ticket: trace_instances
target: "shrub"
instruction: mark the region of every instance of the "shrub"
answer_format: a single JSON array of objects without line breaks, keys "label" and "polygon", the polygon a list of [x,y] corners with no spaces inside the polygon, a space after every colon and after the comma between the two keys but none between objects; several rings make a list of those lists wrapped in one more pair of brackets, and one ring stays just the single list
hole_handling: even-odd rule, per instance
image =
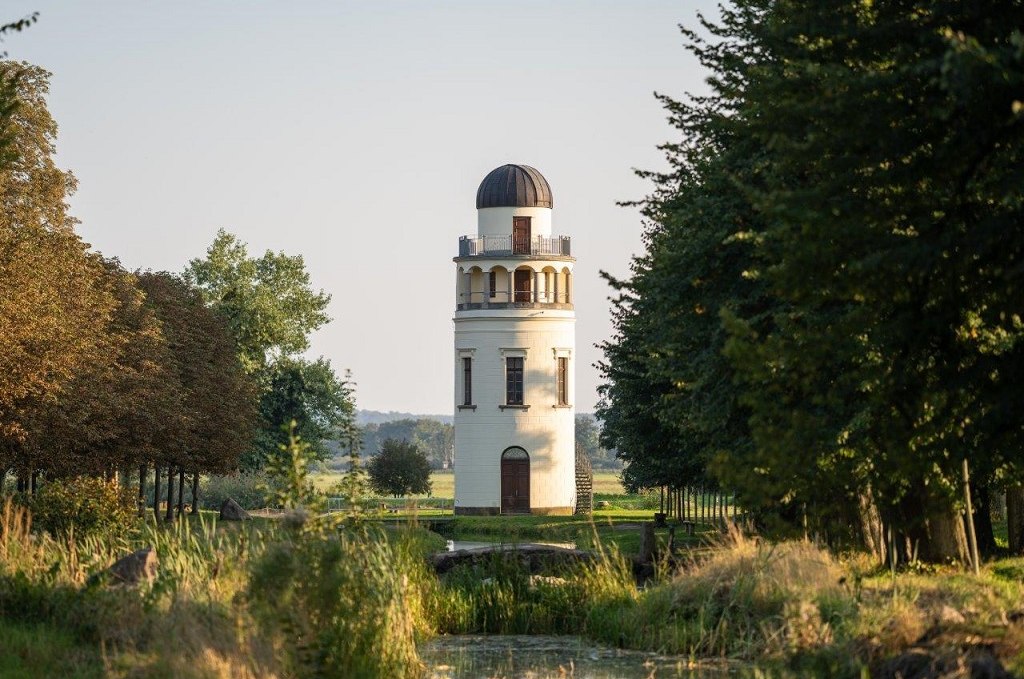
[{"label": "shrub", "polygon": [[276,483],[263,472],[243,472],[229,475],[215,475],[204,479],[199,492],[199,500],[201,508],[219,510],[224,501],[229,498],[233,499],[246,509],[256,509],[266,506],[267,489],[276,489]]},{"label": "shrub", "polygon": [[[748,659],[795,654],[823,647],[835,641],[836,628],[849,622],[857,613],[853,596],[840,584],[845,572],[829,553],[804,540],[769,544],[746,538],[734,529],[706,558],[697,562],[669,582],[645,590],[635,606],[620,610],[616,624],[608,627],[605,634],[595,633],[602,640],[623,643],[629,647],[706,656],[728,656]],[[608,638],[613,631],[621,635],[618,639]]]},{"label": "shrub", "polygon": [[253,564],[248,596],[253,612],[265,636],[278,639],[291,674],[302,677],[323,676],[362,678],[419,676],[422,669],[415,647],[415,603],[418,599],[410,584],[407,566],[387,541],[372,538],[359,531],[342,531],[338,536],[299,534],[272,545]]},{"label": "shrub", "polygon": [[137,505],[134,495],[130,488],[98,478],[82,476],[65,480],[56,479],[47,482],[28,500],[35,524],[56,536],[66,537],[73,533],[76,537],[124,535],[136,522]]}]

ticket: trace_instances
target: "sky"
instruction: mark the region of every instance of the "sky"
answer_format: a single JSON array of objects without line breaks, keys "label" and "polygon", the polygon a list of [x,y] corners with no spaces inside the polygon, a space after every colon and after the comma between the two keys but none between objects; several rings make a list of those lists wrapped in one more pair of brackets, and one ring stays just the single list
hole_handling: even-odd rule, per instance
[{"label": "sky", "polygon": [[577,326],[576,411],[591,412],[597,399],[599,344],[612,335],[608,287],[599,274],[628,275],[630,258],[641,252],[643,224],[636,208],[616,204],[645,197],[653,186],[633,172],[667,167],[658,145],[677,138],[654,91],[677,98],[706,91],[706,74],[684,48],[678,25],[696,26],[698,10],[714,17],[714,2],[700,1],[390,1],[345,2],[177,1],[74,2],[10,0],[4,4],[4,22],[38,11],[39,23],[3,42],[10,58],[36,63],[52,72],[49,107],[59,125],[58,163],[76,174],[80,187],[70,202],[84,240],[133,269],[181,271],[191,258],[202,257],[220,227],[237,235],[257,255],[268,249],[303,255],[314,286],[330,293],[332,322],[313,334],[309,355],[327,357],[338,372],[351,370],[360,409],[449,414],[453,407],[453,325],[457,240],[476,231],[475,190],[488,171],[506,163],[532,164],[548,179],[554,194],[553,231],[573,238]]}]

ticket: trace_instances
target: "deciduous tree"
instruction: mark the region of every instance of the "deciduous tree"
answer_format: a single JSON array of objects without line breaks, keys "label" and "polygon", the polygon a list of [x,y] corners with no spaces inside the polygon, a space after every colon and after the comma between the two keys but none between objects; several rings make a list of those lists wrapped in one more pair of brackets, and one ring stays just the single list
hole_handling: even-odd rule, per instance
[{"label": "deciduous tree", "polygon": [[431,469],[427,457],[415,444],[395,439],[386,439],[381,445],[379,453],[367,464],[371,487],[377,492],[397,497],[413,494],[429,493],[431,485],[430,476]]},{"label": "deciduous tree", "polygon": [[75,220],[69,215],[67,201],[77,185],[74,175],[57,167],[54,161],[57,126],[46,107],[49,73],[29,64],[0,61],[0,82],[13,84],[16,106],[5,110],[3,133],[8,136],[7,156],[0,165],[0,433],[8,442],[24,436],[24,415],[55,397],[82,368],[98,358],[116,301],[103,284],[103,266],[74,232]]}]

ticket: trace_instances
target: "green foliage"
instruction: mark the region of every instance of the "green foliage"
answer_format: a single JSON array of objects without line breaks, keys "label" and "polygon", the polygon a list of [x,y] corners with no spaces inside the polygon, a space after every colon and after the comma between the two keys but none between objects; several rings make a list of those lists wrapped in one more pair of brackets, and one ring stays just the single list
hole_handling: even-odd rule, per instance
[{"label": "green foliage", "polygon": [[218,510],[226,499],[233,499],[246,509],[255,509],[265,505],[269,489],[273,495],[277,492],[276,480],[270,478],[265,470],[253,472],[240,472],[224,475],[214,475],[203,479],[203,487],[200,496],[200,506],[205,509]]},{"label": "green foliage", "polygon": [[610,450],[601,445],[600,438],[600,428],[594,415],[587,413],[577,413],[575,417],[575,439],[576,445],[582,447],[590,459],[594,467],[600,469],[617,469],[621,467],[621,463],[616,457],[615,450]]},{"label": "green foliage", "polygon": [[387,439],[382,442],[379,453],[369,462],[368,469],[371,487],[377,492],[397,497],[413,494],[424,494],[430,492],[430,465],[425,454],[415,444],[395,439]]},{"label": "green foliage", "polygon": [[286,640],[287,668],[298,677],[344,676],[359,679],[381,677],[417,677],[421,671],[414,640],[415,623],[410,602],[416,597],[409,589],[409,579],[403,573],[410,565],[403,564],[388,542],[371,538],[366,533],[345,531],[335,537],[315,537],[303,535],[272,545],[261,558],[253,563],[248,599],[264,634]]},{"label": "green foliage", "polygon": [[272,481],[274,487],[268,488],[267,501],[268,505],[288,509],[300,509],[317,510],[322,509],[323,498],[317,491],[309,473],[310,454],[310,446],[296,434],[296,424],[293,420],[289,425],[281,428],[287,432],[288,443],[279,445],[282,454],[271,460],[266,466],[266,474]]},{"label": "green foliage", "polygon": [[252,470],[260,468],[277,453],[279,446],[288,443],[279,428],[281,422],[295,421],[298,435],[307,441],[312,455],[323,460],[329,455],[323,440],[348,439],[355,435],[354,402],[350,380],[337,378],[327,359],[307,360],[298,355],[309,347],[309,335],[330,320],[325,311],[331,296],[312,288],[302,257],[268,251],[259,257],[250,257],[246,244],[221,229],[208,249],[205,259],[192,259],[184,273],[185,278],[201,290],[207,303],[228,323],[242,367],[259,383],[259,407],[263,422],[255,443],[242,459],[242,467]]},{"label": "green foliage", "polygon": [[[342,380],[336,376],[328,360],[321,358],[315,361],[292,357],[283,357],[266,368],[270,386],[260,396],[260,413],[265,423],[294,422],[296,433],[307,443],[310,457],[319,461],[331,455],[326,445],[327,440],[346,440],[355,435],[355,403],[352,384],[348,378]],[[265,427],[259,433],[255,445],[242,460],[243,469],[258,469],[275,456],[282,445],[287,443],[287,431]]]},{"label": "green foliage", "polygon": [[362,449],[370,456],[377,454],[386,439],[395,439],[412,443],[425,452],[433,469],[441,469],[447,461],[450,467],[453,444],[454,429],[452,425],[427,418],[412,419],[406,418],[387,422],[366,424],[362,429],[363,442]]},{"label": "green foliage", "polygon": [[313,291],[302,257],[268,251],[258,258],[249,257],[247,245],[221,228],[203,259],[192,259],[185,272],[185,277],[203,291],[207,301],[228,320],[243,365],[248,373],[261,373],[278,358],[304,352],[309,346],[309,334],[329,321],[325,310],[331,298],[327,293]]},{"label": "green foliage", "polygon": [[98,478],[82,476],[64,480],[56,479],[43,483],[41,487],[29,500],[36,525],[62,538],[71,537],[125,535],[136,523],[137,504],[131,488]]},{"label": "green foliage", "polygon": [[751,0],[728,7],[700,33],[684,30],[690,50],[711,73],[711,94],[681,102],[662,99],[680,136],[665,148],[671,171],[651,174],[656,191],[639,205],[648,222],[645,255],[635,258],[630,280],[613,281],[616,337],[606,344],[601,407],[605,443],[619,448],[627,486],[678,485],[708,477],[737,489],[744,506],[777,525],[807,523],[837,544],[869,539],[859,529],[875,510],[927,559],[956,558],[959,463],[968,457],[980,485],[1020,478],[1021,432],[1018,382],[1005,378],[1020,371],[1024,354],[1020,268],[1024,136],[1019,99],[1023,68],[1020,4],[1005,1],[980,7],[951,2],[931,3],[925,13],[916,5],[799,2],[767,3]]}]

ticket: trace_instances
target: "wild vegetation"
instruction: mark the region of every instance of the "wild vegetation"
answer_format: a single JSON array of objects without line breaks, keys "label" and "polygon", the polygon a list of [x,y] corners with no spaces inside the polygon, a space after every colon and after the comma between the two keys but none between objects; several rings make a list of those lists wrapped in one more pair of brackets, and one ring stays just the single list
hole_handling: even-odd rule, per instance
[{"label": "wild vegetation", "polygon": [[1021,317],[1022,189],[1021,6],[1017,3],[880,3],[741,0],[723,8],[721,19],[684,32],[689,50],[710,73],[710,93],[680,101],[661,97],[678,136],[664,146],[670,170],[647,174],[656,188],[639,206],[647,220],[646,245],[627,280],[613,280],[615,337],[604,345],[603,437],[628,463],[623,474],[630,488],[718,484],[738,492],[741,505],[756,513],[761,528],[781,537],[811,529],[836,547],[859,546],[884,559],[945,561],[966,559],[964,460],[973,479],[973,526],[983,550],[994,553],[989,507],[1005,491],[1011,512],[1010,547],[1022,551],[1021,421],[1019,372],[1024,351]]},{"label": "wild vegetation", "polygon": [[[733,488],[753,526],[657,540],[658,560],[637,577],[631,540],[615,535],[624,518],[649,515],[659,496],[649,493],[591,518],[455,519],[456,531],[521,539],[570,539],[594,553],[571,564],[530,564],[502,552],[438,575],[430,564],[442,540],[410,522],[387,526],[368,510],[351,386],[322,359],[305,359],[309,334],[326,323],[327,294],[313,289],[300,257],[270,252],[251,258],[245,244],[225,231],[182,273],[130,271],[82,243],[67,205],[77,180],[54,162],[57,125],[45,107],[49,73],[28,64],[0,62],[0,483],[14,473],[13,494],[0,502],[0,673],[82,676],[417,677],[425,672],[416,645],[433,635],[451,633],[578,634],[614,646],[741,662],[759,671],[840,676],[1024,672],[1023,561],[1024,527],[1020,416],[1022,208],[1024,12],[1019,3],[898,3],[739,0],[700,32],[684,30],[691,51],[711,73],[709,96],[664,102],[681,138],[664,146],[671,170],[648,174],[656,188],[639,206],[648,221],[645,249],[628,280],[613,280],[616,336],[605,345],[602,441],[626,463],[622,480],[630,490],[696,485]],[[200,511],[202,474],[217,475],[223,495],[249,493],[288,511],[281,519],[224,525]],[[309,465],[329,455],[325,440],[342,440],[352,461],[337,487],[346,511],[327,515]],[[111,563],[149,547],[159,562],[133,584],[109,570]],[[966,522],[990,560],[965,574],[964,511],[969,498],[978,510]],[[997,541],[993,507],[1005,493],[1008,542]],[[450,429],[428,432],[446,460]],[[192,516],[184,513],[186,474],[191,475]]]}]

